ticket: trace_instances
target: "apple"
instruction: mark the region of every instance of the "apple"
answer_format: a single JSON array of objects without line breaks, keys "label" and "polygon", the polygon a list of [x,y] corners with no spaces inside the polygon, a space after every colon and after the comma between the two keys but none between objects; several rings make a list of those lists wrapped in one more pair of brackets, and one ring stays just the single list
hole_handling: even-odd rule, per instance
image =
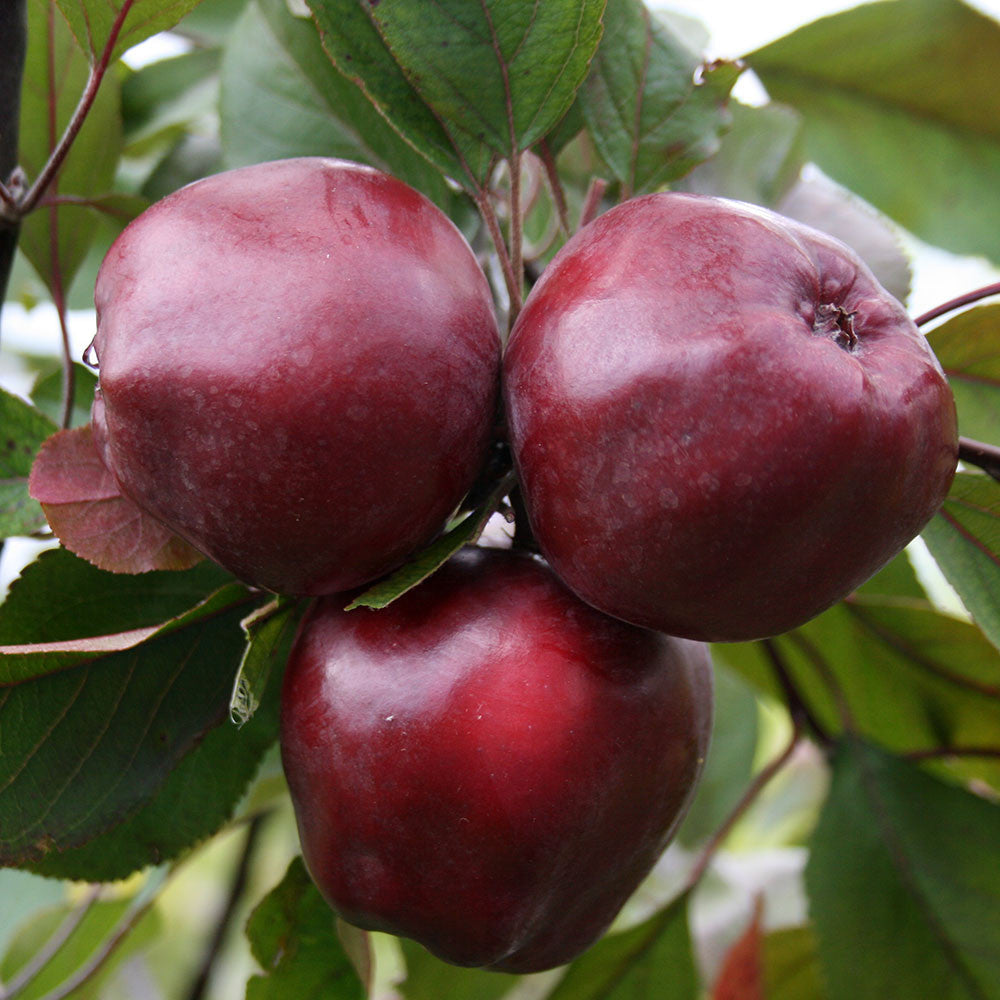
[{"label": "apple", "polygon": [[321,598],[303,623],[287,665],[282,698],[281,750],[306,865],[326,900],[353,925],[414,938],[448,963],[521,973],[536,971],[568,962],[600,935],[663,851],[692,794],[707,748],[712,712],[710,662],[704,645],[628,625],[582,604],[538,559],[509,550],[464,549],[436,574],[383,610],[342,611],[342,601]]},{"label": "apple", "polygon": [[111,248],[96,279],[97,351],[100,377],[92,421],[100,454],[126,497],[251,585],[289,594],[331,593],[358,586],[393,568],[437,533],[472,483],[485,457],[496,421],[500,345],[489,285],[463,235],[437,207],[412,188],[372,168],[332,159],[299,158],[236,169],[195,182],[154,204],[127,227]]},{"label": "apple", "polygon": [[945,377],[921,333],[853,251],[832,238],[758,207],[706,196],[666,192],[625,202],[577,233],[557,254],[529,295],[512,332],[504,360],[505,399],[511,444],[533,533],[553,569],[586,602],[624,620],[690,638],[719,641],[753,639],[791,630],[849,594],[903,548],[935,513],[949,489],[958,458],[955,405]]}]

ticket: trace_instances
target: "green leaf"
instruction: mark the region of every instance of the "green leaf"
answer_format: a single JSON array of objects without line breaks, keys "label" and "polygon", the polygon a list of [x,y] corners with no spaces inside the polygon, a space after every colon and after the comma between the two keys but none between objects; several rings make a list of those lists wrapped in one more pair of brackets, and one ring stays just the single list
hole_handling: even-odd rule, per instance
[{"label": "green leaf", "polygon": [[501,500],[510,488],[511,482],[505,478],[482,505],[433,542],[402,567],[366,590],[348,604],[344,610],[353,610],[360,607],[383,608],[416,586],[440,568],[451,556],[465,545],[476,541]]},{"label": "green leaf", "polygon": [[71,28],[81,48],[95,59],[102,54],[109,42],[113,32],[117,33],[112,52],[113,56],[118,56],[127,49],[159,32],[169,29],[179,22],[182,17],[198,5],[202,0],[55,0]]},{"label": "green leaf", "polygon": [[[1000,728],[1000,655],[976,626],[942,613],[924,600],[859,593],[803,627],[771,641],[785,663],[794,685],[823,725],[833,734],[842,730],[843,722],[838,700],[841,696],[859,734],[885,747],[899,752],[946,747],[995,746]],[[774,696],[782,697],[760,643],[716,648],[723,659]],[[935,763],[934,767],[966,780],[976,778],[1000,790],[1000,764],[995,760],[968,756]]]},{"label": "green leaf", "polygon": [[0,607],[0,644],[18,644],[70,640],[88,636],[97,636],[156,626],[189,610],[234,578],[225,571],[207,560],[186,571],[155,571],[130,577],[103,571],[62,549],[44,551],[34,562],[27,565],[12,585],[7,599]]},{"label": "green leaf", "polygon": [[719,138],[730,122],[724,105],[740,71],[734,64],[722,63],[702,67],[701,59],[648,10],[642,0],[608,0],[605,16],[605,34],[579,100],[594,145],[623,186],[624,196],[651,191],[683,175],[719,149]]},{"label": "green leaf", "polygon": [[773,99],[792,105],[803,115],[805,153],[835,180],[854,191],[926,241],[960,253],[982,253],[1000,261],[1000,190],[994,181],[1000,169],[1000,94],[995,85],[996,67],[1000,61],[1000,24],[958,0],[892,0],[864,5],[814,22],[746,56]]},{"label": "green leaf", "polygon": [[236,24],[225,49],[221,75],[221,135],[228,164],[242,165],[280,158],[314,155],[333,156],[374,165],[422,191],[448,212],[457,197],[436,168],[402,139],[358,88],[333,67],[311,22],[292,16],[284,0],[252,0]]},{"label": "green leaf", "polygon": [[695,1000],[700,996],[699,979],[694,960],[688,921],[688,895],[684,894],[676,899],[666,908],[640,924],[620,933],[607,935],[568,967],[566,974],[549,996],[548,1000],[680,1000]]},{"label": "green leaf", "polygon": [[230,585],[172,621],[138,645],[118,651],[82,653],[5,655],[0,660],[8,676],[0,698],[0,864],[22,865],[40,861],[51,851],[77,847],[125,819],[153,797],[177,763],[225,716],[234,674],[245,642],[239,624],[252,597],[242,586]]},{"label": "green leaf", "polygon": [[247,984],[246,1000],[287,1000],[292,997],[313,1000],[364,1000],[365,991],[336,933],[335,916],[310,879],[301,858],[296,858],[290,865],[281,883],[270,892],[251,914],[246,929],[252,953],[264,970],[264,974],[253,976]]},{"label": "green leaf", "polygon": [[332,62],[342,74],[362,89],[367,98],[401,136],[440,170],[468,190],[475,191],[485,184],[495,164],[495,157],[484,142],[465,133],[450,123],[438,118],[422,99],[405,75],[381,36],[371,16],[371,6],[358,0],[308,0],[321,34],[322,44]]},{"label": "green leaf", "polygon": [[600,41],[605,0],[549,0],[545,3],[525,3],[521,0],[486,0],[472,5],[465,0],[441,0],[433,5],[409,0],[382,0],[377,4],[366,4],[377,30],[411,84],[441,121],[486,143],[497,155],[507,158],[537,142],[559,122],[569,108]]},{"label": "green leaf", "polygon": [[778,203],[777,210],[782,214],[830,235],[851,247],[870,268],[882,286],[901,302],[905,302],[910,292],[912,277],[911,267],[896,230],[886,218],[851,192],[847,191],[824,176],[801,177]]},{"label": "green leaf", "polygon": [[[16,994],[19,1000],[33,1000],[47,996],[76,973],[93,958],[129,911],[132,901],[128,899],[96,902],[40,972],[23,991]],[[73,913],[73,907],[66,905],[50,908],[33,916],[21,927],[0,963],[0,979],[8,983],[31,961]],[[101,1000],[104,987],[121,965],[138,952],[154,943],[161,931],[161,921],[156,911],[152,909],[141,918],[121,945],[113,951],[94,978],[71,994],[74,1000]]]},{"label": "green leaf", "polygon": [[957,314],[930,332],[927,338],[946,373],[955,397],[961,431],[965,436],[988,441],[1000,438],[1000,303],[979,306]]},{"label": "green leaf", "polygon": [[[31,397],[34,404],[52,423],[53,430],[62,419],[63,373],[57,368],[39,377],[32,388]],[[77,427],[89,422],[97,379],[95,374],[89,369],[80,364],[73,362],[75,384],[74,403],[70,426]]]},{"label": "green leaf", "polygon": [[131,150],[140,144],[148,143],[167,134],[177,135],[184,130],[199,126],[215,114],[219,93],[219,73],[221,53],[217,48],[196,49],[178,56],[153,62],[128,75],[122,84],[122,113],[126,147]]},{"label": "green leaf", "polygon": [[763,941],[764,996],[769,1000],[826,1000],[828,995],[823,984],[814,931],[810,926],[798,926],[781,928],[766,935]]},{"label": "green leaf", "polygon": [[[83,125],[47,197],[70,196],[74,201],[53,206],[42,204],[24,220],[19,245],[51,293],[67,291],[92,242],[98,211],[95,200],[110,192],[121,148],[120,90],[117,72],[107,73]],[[48,0],[29,0],[28,50],[23,83],[20,128],[20,161],[30,180],[37,176],[76,108],[89,76],[89,62],[60,16],[51,17]],[[107,0],[93,0],[95,5],[107,8]]]},{"label": "green leaf", "polygon": [[836,752],[831,792],[812,841],[805,881],[831,1000],[925,1000],[986,1000],[1000,996],[1000,869],[995,860],[1000,837],[1000,807],[855,740],[845,740]]},{"label": "green leaf", "polygon": [[440,1000],[446,996],[449,1000],[498,1000],[510,991],[521,980],[517,976],[485,970],[455,967],[438,959],[416,942],[406,939],[399,939],[406,965],[406,977],[397,987],[398,992],[407,1000]]},{"label": "green leaf", "polygon": [[27,534],[45,525],[45,519],[40,507],[28,494],[28,479],[34,457],[44,440],[57,429],[57,425],[43,414],[15,395],[0,389],[0,458],[0,538]]},{"label": "green leaf", "polygon": [[721,137],[717,152],[695,168],[675,185],[678,189],[741,200],[773,208],[789,189],[798,176],[803,162],[801,143],[801,119],[794,109],[775,103],[757,107],[734,102],[729,103],[731,126]]},{"label": "green leaf", "polygon": [[1000,647],[1000,485],[989,477],[977,474],[958,473],[943,507],[924,530],[923,537],[937,562],[973,617],[993,644]]},{"label": "green leaf", "polygon": [[744,680],[722,663],[717,662],[715,670],[713,731],[705,766],[690,808],[678,832],[678,841],[687,846],[693,846],[706,839],[718,829],[742,796],[751,780],[758,733],[758,721],[756,697]]},{"label": "green leaf", "polygon": [[235,681],[229,709],[231,721],[241,727],[252,718],[260,705],[263,694],[269,686],[269,677],[275,664],[283,665],[299,623],[309,602],[278,597],[241,622],[248,641]]},{"label": "green leaf", "polygon": [[[80,847],[49,855],[31,869],[45,875],[76,880],[105,881],[121,879],[146,866],[171,860],[218,831],[230,819],[259,768],[263,756],[277,740],[281,671],[257,687],[258,709],[246,725],[238,728],[225,718],[213,727],[191,751],[180,759],[157,792],[128,819]],[[293,635],[287,634],[275,648],[275,659],[283,665]]]}]

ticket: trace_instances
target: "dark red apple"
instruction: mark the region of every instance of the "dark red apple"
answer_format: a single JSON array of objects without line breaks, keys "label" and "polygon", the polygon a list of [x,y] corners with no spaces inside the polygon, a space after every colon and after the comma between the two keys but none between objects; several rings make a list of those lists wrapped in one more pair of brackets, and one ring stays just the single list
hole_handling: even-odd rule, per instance
[{"label": "dark red apple", "polygon": [[495,421],[500,347],[489,287],[475,257],[459,230],[431,202],[406,185],[371,168],[329,159],[301,158],[241,168],[196,182],[161,200],[129,225],[110,250],[97,278],[99,389],[92,416],[99,448],[123,493],[216,561],[250,583],[283,593],[312,594],[346,590],[388,571],[435,534],[468,489],[483,461]]},{"label": "dark red apple", "polygon": [[776,634],[798,626],[851,592],[904,547],[934,514],[948,491],[958,458],[954,401],[937,361],[913,323],[852,251],[830,237],[754,206],[697,195],[666,193],[635,199],[609,211],[569,241],[533,288],[512,332],[504,363],[505,393],[511,440],[531,525],[552,568],[583,599],[613,616],[671,633],[706,640],[741,640]]},{"label": "dark red apple", "polygon": [[537,971],[569,961],[599,936],[661,854],[689,800],[707,748],[712,712],[710,664],[705,646],[625,624],[595,611],[572,595],[544,565],[532,557],[480,548],[461,552],[434,576],[384,610],[344,612],[334,598],[321,599],[303,625],[288,665],[283,689],[281,747],[306,864],[323,895],[344,918],[356,925],[414,938],[448,962],[515,972]]}]

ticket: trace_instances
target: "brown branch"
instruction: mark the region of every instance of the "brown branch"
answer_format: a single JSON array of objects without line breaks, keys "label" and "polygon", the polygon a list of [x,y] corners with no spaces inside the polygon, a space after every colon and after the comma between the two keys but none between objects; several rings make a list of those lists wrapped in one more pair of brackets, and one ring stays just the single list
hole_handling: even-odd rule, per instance
[{"label": "brown branch", "polygon": [[780,753],[757,773],[741,798],[709,840],[696,861],[685,884],[685,891],[689,891],[695,887],[704,875],[715,854],[740,819],[747,811],[770,781],[778,774],[792,756],[801,739],[801,732],[798,723],[793,719],[793,728],[791,736],[787,744]]},{"label": "brown branch", "polygon": [[960,437],[958,456],[960,461],[977,467],[988,473],[994,479],[1000,482],[1000,447],[965,437]]},{"label": "brown branch", "polygon": [[213,970],[248,884],[250,868],[258,846],[261,829],[268,813],[258,813],[252,817],[248,823],[243,847],[232,877],[226,901],[218,919],[212,936],[205,949],[201,963],[187,994],[187,1000],[203,1000]]}]

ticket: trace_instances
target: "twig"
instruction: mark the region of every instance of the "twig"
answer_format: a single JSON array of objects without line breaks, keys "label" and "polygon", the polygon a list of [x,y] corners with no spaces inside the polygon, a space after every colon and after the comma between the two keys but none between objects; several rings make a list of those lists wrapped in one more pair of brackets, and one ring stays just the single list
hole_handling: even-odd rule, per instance
[{"label": "twig", "polygon": [[217,922],[211,939],[206,947],[201,964],[187,994],[187,1000],[202,1000],[218,957],[231,926],[237,909],[246,890],[251,864],[257,848],[262,825],[268,814],[260,812],[251,818],[248,824],[242,851],[233,874],[227,899]]},{"label": "twig", "polygon": [[994,479],[1000,481],[1000,450],[997,446],[960,436],[958,456],[960,461],[977,467],[988,473]]},{"label": "twig", "polygon": [[103,887],[95,884],[90,890],[82,902],[67,915],[44,945],[5,987],[0,990],[0,1000],[11,1000],[31,983],[66,942],[83,921],[87,914],[99,898]]},{"label": "twig", "polygon": [[509,234],[511,267],[515,281],[517,292],[516,296],[512,301],[508,316],[508,329],[512,327],[521,308],[523,292],[523,254],[522,250],[523,234],[523,207],[521,201],[521,154],[516,150],[508,160],[510,179],[510,207]]},{"label": "twig", "polygon": [[593,177],[589,184],[581,210],[578,228],[582,228],[591,222],[596,216],[602,198],[609,184],[605,179],[598,177]]},{"label": "twig", "polygon": [[770,663],[779,685],[782,689],[786,705],[792,718],[813,734],[818,742],[825,746],[830,746],[832,742],[831,736],[824,725],[820,722],[796,686],[786,662],[773,639],[767,638],[759,641]]},{"label": "twig", "polygon": [[983,299],[1000,293],[1000,283],[993,283],[950,300],[926,312],[915,319],[914,323],[919,327],[943,315]]},{"label": "twig", "polygon": [[797,721],[793,719],[793,728],[791,736],[787,744],[779,754],[756,774],[742,797],[710,839],[694,864],[685,886],[685,891],[689,891],[695,887],[703,876],[716,852],[739,820],[747,811],[766,786],[780,771],[791,757],[801,740],[801,731]]},{"label": "twig", "polygon": [[0,194],[0,302],[5,298],[10,274],[15,256],[19,232],[16,190],[12,181],[17,165],[22,81],[27,41],[27,0],[3,0],[0,4],[0,180],[2,187]]},{"label": "twig", "polygon": [[47,192],[66,157],[96,99],[98,90],[109,67],[116,43],[135,0],[124,0],[112,24],[108,39],[97,61],[92,65],[85,88],[71,118],[58,142],[52,151],[47,161],[20,203],[19,212],[22,216],[32,211]]},{"label": "twig", "polygon": [[520,307],[520,289],[513,270],[511,261],[495,211],[491,202],[488,190],[480,188],[474,192],[474,198],[482,218],[486,225],[498,256],[499,261],[509,299],[509,309],[514,310],[516,301],[518,312]]},{"label": "twig", "polygon": [[544,168],[548,184],[558,216],[560,227],[566,236],[570,236],[570,225],[566,195],[553,154],[547,140],[543,140],[538,144],[537,151]]}]

